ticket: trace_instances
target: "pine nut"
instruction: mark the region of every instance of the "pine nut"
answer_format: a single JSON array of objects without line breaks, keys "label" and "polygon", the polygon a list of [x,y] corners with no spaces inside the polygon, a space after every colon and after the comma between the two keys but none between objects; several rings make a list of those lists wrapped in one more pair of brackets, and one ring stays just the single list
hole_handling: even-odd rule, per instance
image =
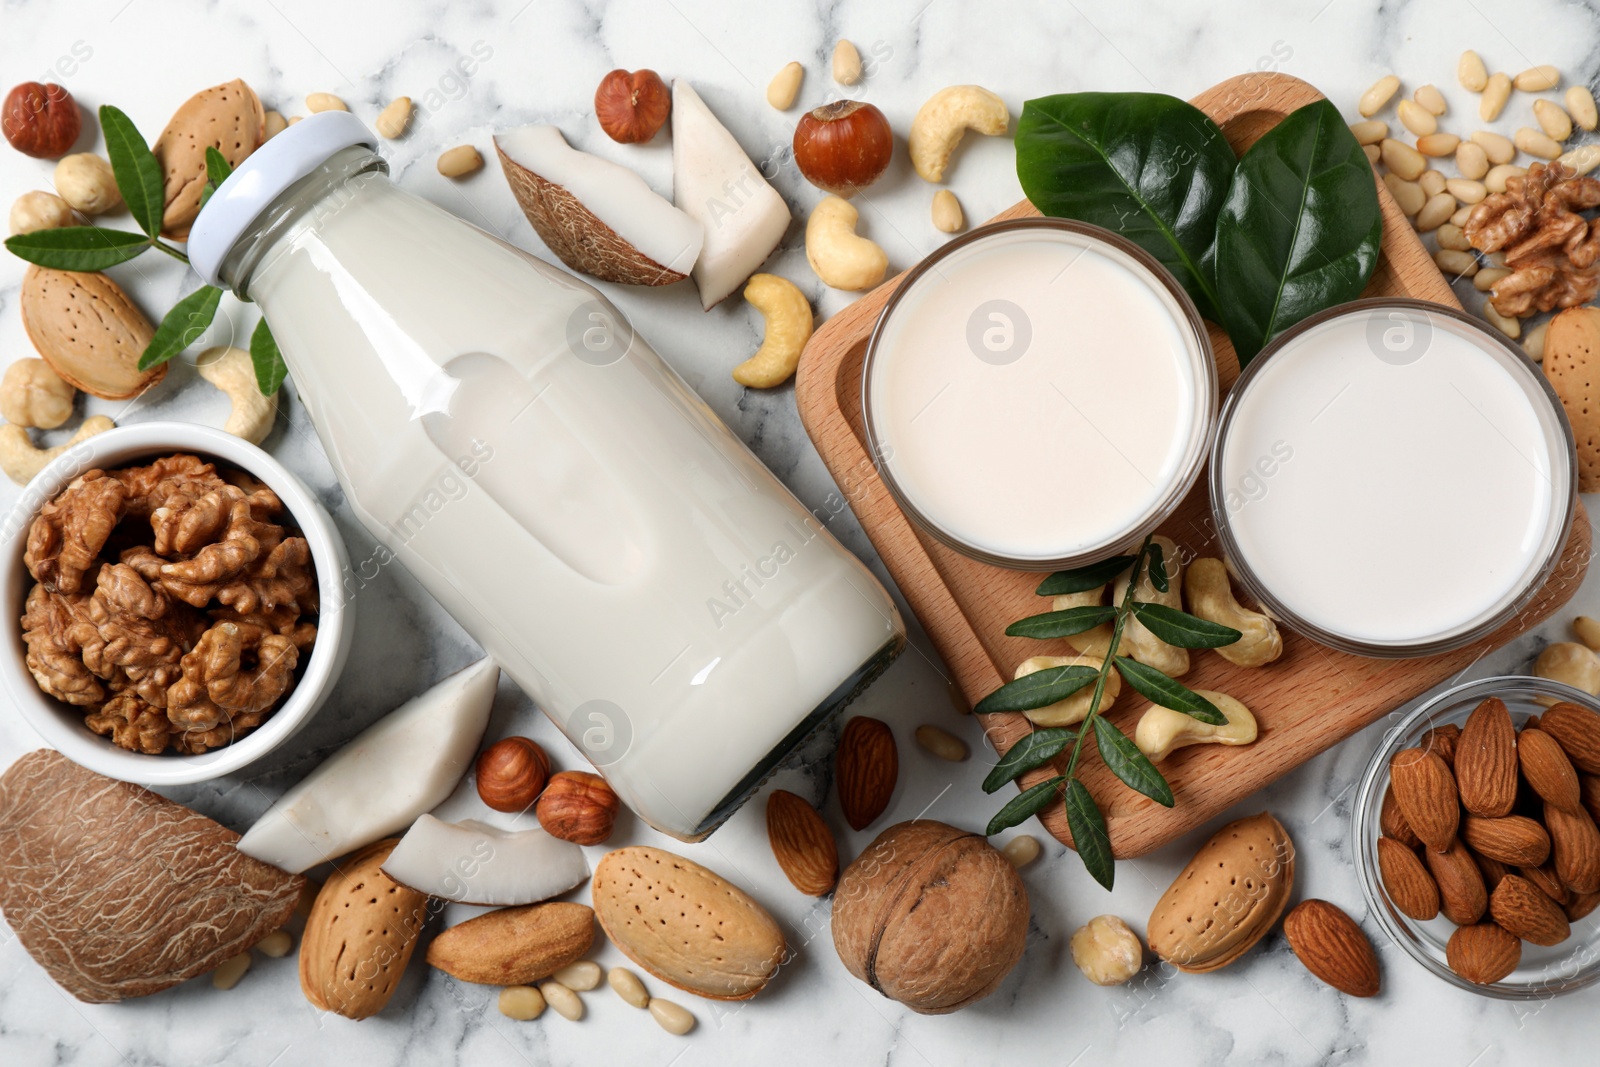
[{"label": "pine nut", "polygon": [[941,189],[934,194],[931,207],[932,221],[936,228],[945,233],[956,233],[964,228],[964,215],[959,202],[954,193],[947,189]]},{"label": "pine nut", "polygon": [[1465,50],[1458,61],[1457,77],[1462,87],[1473,92],[1482,92],[1487,84],[1488,76],[1485,64],[1479,55],[1474,50]]},{"label": "pine nut", "polygon": [[1510,276],[1513,272],[1508,268],[1496,266],[1482,267],[1473,280],[1475,289],[1484,292],[1489,292],[1501,280]]},{"label": "pine nut", "polygon": [[1480,116],[1484,122],[1493,122],[1498,118],[1508,101],[1512,85],[1510,77],[1501,71],[1490,76],[1480,98]]},{"label": "pine nut", "polygon": [[852,42],[842,39],[836,44],[832,57],[832,71],[834,80],[839,84],[848,86],[858,84],[862,75],[862,61],[858,50]]},{"label": "pine nut", "polygon": [[1592,649],[1600,649],[1600,621],[1588,616],[1579,616],[1574,619],[1573,628],[1576,634],[1583,643]]},{"label": "pine nut", "polygon": [[1484,149],[1488,161],[1494,165],[1510,164],[1516,155],[1516,147],[1510,138],[1484,129],[1471,134],[1471,141]]},{"label": "pine nut", "polygon": [[314,114],[326,111],[349,111],[348,107],[342,99],[332,93],[322,92],[318,92],[307,95],[305,102],[307,109]]},{"label": "pine nut", "polygon": [[1001,850],[1006,859],[1016,868],[1020,869],[1034,862],[1041,855],[1041,847],[1039,841],[1030,835],[1022,834],[1008,841]]},{"label": "pine nut", "polygon": [[1418,213],[1414,221],[1415,228],[1420,232],[1430,232],[1448,221],[1457,209],[1457,203],[1454,197],[1447,192],[1430,197]]},{"label": "pine nut", "polygon": [[1436,234],[1437,241],[1441,249],[1471,251],[1471,244],[1466,238],[1461,227],[1451,222],[1440,227]]},{"label": "pine nut", "polygon": [[1512,164],[1501,164],[1491,168],[1483,179],[1487,191],[1491,193],[1504,193],[1506,189],[1506,182],[1508,178],[1524,176],[1527,168]]},{"label": "pine nut", "polygon": [[769,105],[778,110],[784,111],[792,107],[797,97],[804,75],[804,68],[798,61],[792,61],[787,64],[773,77],[766,91],[766,97]]},{"label": "pine nut", "polygon": [[1540,127],[1548,136],[1557,141],[1564,141],[1572,135],[1573,125],[1571,118],[1560,106],[1549,100],[1540,98],[1533,102],[1533,113]]},{"label": "pine nut", "polygon": [[551,977],[569,989],[580,992],[593,990],[599,986],[603,978],[602,967],[591,961],[584,960],[572,963],[555,971]]},{"label": "pine nut", "polygon": [[498,1008],[502,1015],[517,1021],[530,1021],[538,1018],[546,1008],[546,999],[539,990],[530,985],[504,987],[498,996]]},{"label": "pine nut", "polygon": [[254,946],[255,948],[270,958],[281,958],[287,955],[291,949],[293,944],[291,935],[287,930],[281,929],[269,934]]},{"label": "pine nut", "polygon": [[212,973],[212,980],[214,987],[220,990],[229,990],[235,987],[250,968],[252,957],[246,952],[230,958],[218,966]]},{"label": "pine nut", "polygon": [[286,129],[288,124],[283,115],[275,110],[269,110],[264,113],[263,140],[267,140]]},{"label": "pine nut", "polygon": [[1372,144],[1362,146],[1363,151],[1370,164],[1376,165],[1380,161],[1381,153],[1378,145]]},{"label": "pine nut", "polygon": [[1448,192],[1463,204],[1474,205],[1482,201],[1487,195],[1487,190],[1481,182],[1463,178],[1453,178],[1446,182]]},{"label": "pine nut", "polygon": [[380,136],[391,140],[398,139],[405,134],[412,115],[412,100],[407,96],[400,96],[391,102],[379,115],[374,124],[374,129]]},{"label": "pine nut", "polygon": [[[1523,340],[1522,347],[1530,359],[1535,362],[1542,362],[1546,332],[1551,320],[1547,319],[1528,331]],[[1579,629],[1578,624],[1585,618],[1580,616],[1574,623],[1574,630]],[[1584,639],[1584,633],[1580,630],[1579,638]]]},{"label": "pine nut", "polygon": [[1547,160],[1557,159],[1563,153],[1560,145],[1554,140],[1540,131],[1527,127],[1520,127],[1514,134],[1513,141],[1518,149],[1528,154]]},{"label": "pine nut", "polygon": [[1427,169],[1426,158],[1414,148],[1394,139],[1385,139],[1380,146],[1383,163],[1391,172],[1404,179],[1414,181]]},{"label": "pine nut", "polygon": [[1418,182],[1407,181],[1392,173],[1384,174],[1384,183],[1404,215],[1410,218],[1416,216],[1430,197]]},{"label": "pine nut", "polygon": [[1468,141],[1460,144],[1456,151],[1456,166],[1463,176],[1475,180],[1482,180],[1489,170],[1488,158],[1482,146],[1476,143]]},{"label": "pine nut", "polygon": [[1403,126],[1416,136],[1421,137],[1427,136],[1437,131],[1437,120],[1434,115],[1413,100],[1403,99],[1398,104],[1397,112],[1399,120]]},{"label": "pine nut", "polygon": [[298,115],[287,118],[287,126],[292,126],[302,121],[303,117]]},{"label": "pine nut", "polygon": [[1386,122],[1379,120],[1366,120],[1350,124],[1349,128],[1359,144],[1364,146],[1378,143],[1389,135],[1389,127]]},{"label": "pine nut", "polygon": [[439,156],[437,163],[438,173],[449,178],[459,178],[474,172],[482,167],[483,161],[477,149],[470,144],[457,146],[446,151]]},{"label": "pine nut", "polygon": [[624,967],[614,967],[607,973],[607,981],[611,988],[630,1006],[640,1009],[646,1009],[651,1000],[642,982],[634,972]]},{"label": "pine nut", "polygon": [[540,983],[537,990],[552,1009],[565,1018],[571,1021],[581,1020],[584,1015],[584,1005],[578,994],[570,988],[555,980],[547,980]]},{"label": "pine nut", "polygon": [[1477,259],[1471,252],[1445,248],[1441,248],[1435,255],[1435,262],[1446,275],[1457,278],[1470,277],[1477,273],[1479,266]]},{"label": "pine nut", "polygon": [[1517,90],[1525,92],[1541,92],[1553,90],[1560,84],[1560,73],[1554,65],[1544,64],[1526,69],[1514,77],[1513,84]]},{"label": "pine nut", "polygon": [[681,1036],[687,1034],[695,1025],[695,1018],[688,1010],[673,1002],[652,997],[648,1006],[649,1013],[663,1029],[672,1034]]},{"label": "pine nut", "polygon": [[1472,206],[1464,206],[1451,216],[1449,223],[1464,229],[1468,222],[1473,209]]},{"label": "pine nut", "polygon": [[1441,116],[1447,111],[1447,105],[1445,99],[1439,89],[1430,83],[1420,87],[1414,92],[1413,99],[1424,109],[1434,116]]},{"label": "pine nut", "polygon": [[1485,304],[1483,314],[1486,320],[1510,339],[1515,340],[1520,337],[1521,325],[1519,318],[1505,316],[1498,312],[1491,302]]},{"label": "pine nut", "polygon": [[1417,183],[1425,194],[1432,196],[1444,191],[1447,179],[1443,173],[1434,169],[1430,169],[1421,175]]},{"label": "pine nut", "polygon": [[1400,79],[1392,73],[1381,78],[1362,94],[1358,103],[1358,112],[1365,118],[1369,118],[1383,108],[1400,88]]},{"label": "pine nut", "polygon": [[1454,134],[1446,133],[1435,133],[1417,138],[1417,149],[1426,156],[1438,158],[1452,155],[1460,143],[1460,138]]},{"label": "pine nut", "polygon": [[930,724],[924,724],[917,727],[915,737],[919,745],[931,754],[941,759],[953,762],[965,761],[969,754],[968,746],[961,740],[938,726]]},{"label": "pine nut", "polygon": [[1558,161],[1576,175],[1584,175],[1595,169],[1600,163],[1600,144],[1591,143],[1580,146],[1563,154]]},{"label": "pine nut", "polygon": [[1567,90],[1564,96],[1566,107],[1576,125],[1587,131],[1594,131],[1600,124],[1600,114],[1597,109],[1595,97],[1587,86],[1573,85]]}]

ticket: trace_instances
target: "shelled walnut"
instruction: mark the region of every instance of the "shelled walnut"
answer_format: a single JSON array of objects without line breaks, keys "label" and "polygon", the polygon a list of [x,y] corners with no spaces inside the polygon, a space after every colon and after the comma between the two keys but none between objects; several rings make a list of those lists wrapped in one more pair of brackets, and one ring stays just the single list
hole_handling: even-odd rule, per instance
[{"label": "shelled walnut", "polygon": [[29,532],[24,561],[35,580],[22,620],[27,665],[43,692],[85,710],[88,728],[133,751],[199,753],[229,743],[260,724],[293,687],[297,667],[316,639],[317,586],[308,544],[283,526],[284,504],[273,491],[242,472],[221,469],[192,455],[172,455],[135,469],[87,472],[42,507]]},{"label": "shelled walnut", "polygon": [[1490,300],[1496,312],[1513,318],[1587,303],[1600,293],[1600,229],[1580,212],[1600,207],[1600,180],[1577,176],[1559,163],[1534,164],[1526,175],[1506,178],[1506,192],[1491,194],[1473,208],[1463,229],[1467,242],[1483,253],[1503,253],[1505,266],[1513,272],[1494,284]]}]

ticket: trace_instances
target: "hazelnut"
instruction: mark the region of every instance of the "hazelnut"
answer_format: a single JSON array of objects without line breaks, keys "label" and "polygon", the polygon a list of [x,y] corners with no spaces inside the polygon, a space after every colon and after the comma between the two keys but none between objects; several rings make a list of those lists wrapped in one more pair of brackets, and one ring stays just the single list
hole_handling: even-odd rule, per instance
[{"label": "hazelnut", "polygon": [[547,754],[537,743],[525,737],[513,736],[498,741],[481,753],[476,764],[476,788],[481,799],[488,807],[501,812],[521,812],[532,806],[545,788],[550,773],[550,764]]},{"label": "hazelnut", "polygon": [[648,68],[633,72],[618,69],[610,72],[602,80],[595,93],[594,112],[602,130],[615,141],[626,144],[649,142],[666,122],[671,106],[671,98],[668,88],[658,74]]},{"label": "hazelnut", "polygon": [[1075,932],[1070,941],[1070,949],[1074,962],[1089,981],[1102,986],[1120,985],[1130,980],[1142,969],[1144,949],[1141,940],[1122,919],[1113,915],[1102,915],[1094,918]]},{"label": "hazelnut", "polygon": [[65,201],[55,194],[43,191],[31,191],[21,195],[13,204],[8,215],[11,235],[17,235],[74,225],[73,210]]},{"label": "hazelnut", "polygon": [[893,134],[887,119],[879,109],[868,103],[852,100],[840,100],[816,108],[802,116],[794,133],[793,148],[796,163],[803,174],[814,186],[846,199],[870,185],[885,171],[892,157]]},{"label": "hazelnut", "polygon": [[600,776],[589,772],[565,771],[551,777],[536,806],[536,815],[542,827],[553,836],[582,845],[594,845],[605,841],[611,835],[620,803],[618,797]]},{"label": "hazelnut", "polygon": [[14,87],[7,96],[0,112],[0,126],[7,141],[18,151],[35,158],[59,158],[70,150],[81,132],[81,116],[77,105],[70,93],[60,85],[25,82]]},{"label": "hazelnut", "polygon": [[78,153],[61,158],[54,171],[54,182],[57,194],[71,206],[86,215],[93,216],[113,211],[121,205],[122,201],[111,166],[105,159],[92,153]]}]

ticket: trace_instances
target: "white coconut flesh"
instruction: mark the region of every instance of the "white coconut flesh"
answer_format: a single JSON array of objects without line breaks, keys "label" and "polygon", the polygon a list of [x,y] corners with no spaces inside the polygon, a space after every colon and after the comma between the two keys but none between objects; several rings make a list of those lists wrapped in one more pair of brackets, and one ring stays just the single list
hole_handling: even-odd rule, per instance
[{"label": "white coconut flesh", "polygon": [[451,824],[426,813],[418,818],[381,866],[385,874],[397,883],[439,899],[485,906],[514,906],[535,903],[564,892],[583,882],[589,873],[581,847],[557,838],[538,827],[509,832],[471,819]]}]

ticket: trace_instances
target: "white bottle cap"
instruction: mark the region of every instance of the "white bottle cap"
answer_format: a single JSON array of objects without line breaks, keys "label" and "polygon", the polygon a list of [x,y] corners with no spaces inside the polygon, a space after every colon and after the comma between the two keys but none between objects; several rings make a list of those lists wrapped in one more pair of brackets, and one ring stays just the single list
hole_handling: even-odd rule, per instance
[{"label": "white bottle cap", "polygon": [[187,250],[192,267],[208,285],[222,285],[218,273],[236,241],[282,192],[309,174],[338,151],[354,145],[377,146],[377,140],[361,120],[344,110],[316,113],[282,131],[253,152],[210,197],[191,228]]}]

